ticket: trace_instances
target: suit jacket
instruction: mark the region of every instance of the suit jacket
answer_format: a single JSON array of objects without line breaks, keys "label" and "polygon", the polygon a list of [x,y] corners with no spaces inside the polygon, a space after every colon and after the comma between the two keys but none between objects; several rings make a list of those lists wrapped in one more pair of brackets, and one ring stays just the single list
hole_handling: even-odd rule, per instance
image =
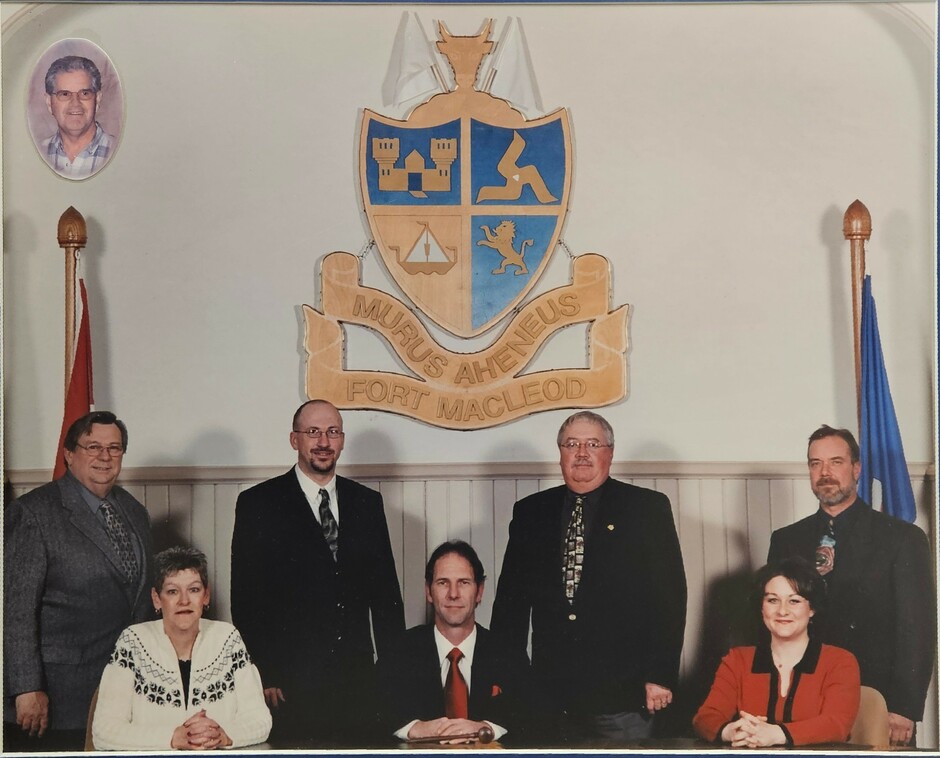
[{"label": "suit jacket", "polygon": [[149,594],[152,551],[149,517],[144,507],[123,488],[113,487],[111,498],[142,546],[143,562],[140,581],[132,587],[125,578],[107,532],[87,506],[74,479],[69,475],[33,490],[10,504],[5,512],[4,649],[5,720],[13,721],[13,696],[40,689],[50,696],[50,729],[78,729],[86,726],[90,701],[119,634],[127,625],[152,618],[153,610]]},{"label": "suit jacket", "polygon": [[[835,569],[827,578],[828,608],[816,624],[821,641],[850,650],[858,658],[862,685],[871,686],[884,695],[889,711],[917,721],[923,717],[924,704],[933,666],[936,612],[932,557],[926,536],[918,527],[874,510],[859,498],[851,508],[860,508],[845,544],[836,544]],[[793,555],[800,555],[812,562],[819,541],[820,529],[817,513],[772,533],[768,562],[775,562]]]},{"label": "suit jacket", "polygon": [[697,734],[706,740],[721,742],[720,732],[743,711],[758,716],[767,716],[769,722],[780,725],[787,738],[787,746],[846,741],[859,709],[860,692],[858,664],[852,654],[840,648],[824,645],[812,638],[802,659],[794,668],[787,696],[779,697],[780,683],[769,646],[732,648],[722,660],[707,698],[694,717],[693,726]]},{"label": "suit jacket", "polygon": [[352,701],[364,695],[373,671],[374,654],[370,626],[370,612],[379,654],[404,627],[403,605],[380,493],[351,480],[337,476],[336,485],[339,514],[338,558],[335,562],[318,523],[299,484],[293,468],[285,474],[252,487],[238,496],[232,545],[231,586],[232,617],[258,667],[265,687],[282,687],[288,702],[300,699],[340,710],[343,698]]},{"label": "suit jacket", "polygon": [[[445,717],[444,697],[441,679],[441,668],[434,636],[434,623],[410,628],[378,662],[380,719],[386,737],[414,719],[425,721]],[[477,637],[473,656],[468,707],[468,718],[475,721],[489,721],[507,729],[507,739],[517,744],[524,738],[530,725],[530,707],[532,696],[528,661],[524,650],[507,648],[483,627],[477,624]]]},{"label": "suit jacket", "polygon": [[562,486],[536,493],[516,503],[493,610],[491,629],[517,647],[525,649],[531,612],[533,672],[545,695],[553,699],[556,708],[574,714],[599,714],[641,710],[645,704],[645,682],[651,682],[675,689],[685,624],[687,591],[679,544],[668,499],[660,493],[608,478],[602,486],[591,530],[587,535],[582,575],[573,605],[566,601],[562,579],[562,516],[566,487]]}]

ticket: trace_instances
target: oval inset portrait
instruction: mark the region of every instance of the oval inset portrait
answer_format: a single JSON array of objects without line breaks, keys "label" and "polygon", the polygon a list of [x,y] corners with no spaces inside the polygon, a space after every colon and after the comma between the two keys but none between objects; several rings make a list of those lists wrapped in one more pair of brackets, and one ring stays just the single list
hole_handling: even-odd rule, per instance
[{"label": "oval inset portrait", "polygon": [[40,58],[31,75],[26,101],[27,116],[30,133],[41,157],[56,174],[67,179],[83,180],[95,175],[114,158],[123,129],[124,101],[120,79],[108,55],[94,43],[86,39],[70,38],[53,43]]}]

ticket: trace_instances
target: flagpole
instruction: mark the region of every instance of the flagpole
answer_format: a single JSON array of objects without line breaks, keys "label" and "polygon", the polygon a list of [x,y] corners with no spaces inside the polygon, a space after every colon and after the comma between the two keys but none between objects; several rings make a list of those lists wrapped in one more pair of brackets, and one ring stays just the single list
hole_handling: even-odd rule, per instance
[{"label": "flagpole", "polygon": [[843,225],[844,238],[850,241],[851,252],[853,321],[854,351],[858,426],[861,427],[861,301],[863,282],[866,270],[865,257],[865,242],[870,238],[872,229],[870,212],[860,200],[856,199],[845,211]]},{"label": "flagpole", "polygon": [[83,216],[71,205],[61,216],[58,223],[58,245],[65,250],[65,371],[64,376],[65,394],[67,398],[71,378],[75,333],[75,270],[78,250],[84,247],[87,241],[86,223]]}]

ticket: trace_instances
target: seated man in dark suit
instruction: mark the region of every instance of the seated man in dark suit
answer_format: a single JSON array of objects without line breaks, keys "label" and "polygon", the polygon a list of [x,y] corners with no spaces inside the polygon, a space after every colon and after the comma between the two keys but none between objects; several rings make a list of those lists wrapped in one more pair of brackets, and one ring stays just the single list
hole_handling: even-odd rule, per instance
[{"label": "seated man in dark suit", "polygon": [[[381,696],[381,722],[387,730],[403,741],[439,737],[443,743],[454,736],[479,734],[480,728],[489,727],[498,741],[509,732],[516,741],[525,730],[526,713],[530,698],[528,687],[528,662],[524,652],[507,652],[485,628],[475,623],[475,611],[483,596],[485,576],[482,564],[474,549],[464,541],[456,540],[444,543],[435,549],[428,562],[425,575],[426,600],[433,606],[435,622],[409,629],[378,662]],[[472,737],[460,741],[474,741]]]}]

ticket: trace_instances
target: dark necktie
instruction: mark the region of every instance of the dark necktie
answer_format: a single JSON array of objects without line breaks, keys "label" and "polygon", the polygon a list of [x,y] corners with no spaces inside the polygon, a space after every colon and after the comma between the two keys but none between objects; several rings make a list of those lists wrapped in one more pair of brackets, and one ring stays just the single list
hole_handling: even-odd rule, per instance
[{"label": "dark necktie", "polygon": [[330,509],[330,500],[328,492],[324,489],[319,489],[320,500],[319,509],[321,525],[324,537],[331,551],[334,561],[336,560],[338,548],[338,525]]},{"label": "dark necktie", "polygon": [[458,663],[465,656],[456,646],[447,656],[450,664],[445,687],[445,715],[449,718],[468,718],[468,687],[463,675],[459,668]]},{"label": "dark necktie", "polygon": [[113,545],[123,572],[129,581],[135,582],[138,575],[138,564],[129,535],[121,519],[110,502],[105,500],[101,502],[100,508],[104,516],[106,531]]},{"label": "dark necktie", "polygon": [[827,522],[827,530],[821,537],[815,552],[815,562],[818,573],[823,577],[834,569],[835,561],[835,551],[836,543],[833,519],[829,518]]},{"label": "dark necktie", "polygon": [[565,594],[569,603],[573,603],[581,576],[584,557],[584,547],[583,496],[576,496],[574,505],[566,534],[564,572]]}]

